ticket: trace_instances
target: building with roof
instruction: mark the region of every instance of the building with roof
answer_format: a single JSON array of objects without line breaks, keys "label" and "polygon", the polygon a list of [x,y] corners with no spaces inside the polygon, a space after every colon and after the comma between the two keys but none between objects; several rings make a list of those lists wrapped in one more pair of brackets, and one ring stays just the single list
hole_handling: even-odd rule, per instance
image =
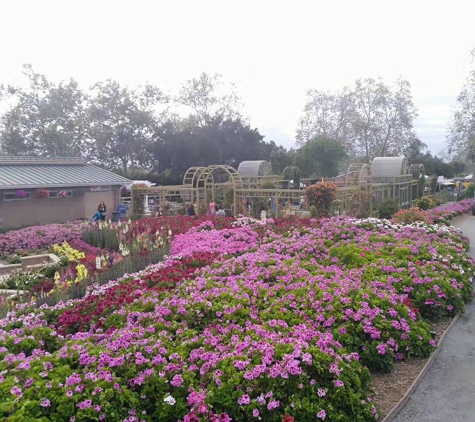
[{"label": "building with roof", "polygon": [[100,201],[104,201],[107,207],[108,218],[119,206],[121,187],[132,182],[128,179],[94,165],[88,164],[81,158],[48,158],[24,156],[0,156],[0,217],[3,221],[2,229],[6,229],[29,225],[66,222],[86,218],[91,218],[96,211]]}]

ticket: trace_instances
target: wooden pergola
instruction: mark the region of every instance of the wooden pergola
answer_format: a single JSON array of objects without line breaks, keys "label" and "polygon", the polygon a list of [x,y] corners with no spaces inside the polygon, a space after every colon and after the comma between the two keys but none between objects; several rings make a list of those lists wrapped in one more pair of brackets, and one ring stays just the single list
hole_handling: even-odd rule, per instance
[{"label": "wooden pergola", "polygon": [[[157,195],[162,204],[168,202],[193,203],[198,214],[207,213],[209,202],[222,202],[228,205],[234,216],[244,212],[246,203],[259,199],[265,208],[272,208],[275,217],[278,217],[284,203],[295,205],[300,203],[304,192],[300,182],[296,186],[284,178],[272,174],[269,163],[262,161],[244,162],[239,166],[240,171],[228,165],[213,165],[206,167],[190,167],[184,176],[182,185],[156,186],[142,189],[144,195]],[[397,201],[401,208],[410,208],[422,195],[425,179],[424,165],[420,164],[408,165],[406,157],[376,157],[372,164],[351,164],[345,174],[333,179],[327,179],[335,182],[338,187],[337,199],[339,202],[338,213],[352,215],[355,202],[365,202],[370,215],[377,216],[377,207],[381,202],[389,200]],[[276,188],[269,188],[267,182],[273,184]],[[296,174],[296,169],[292,168],[292,172],[287,173]]]}]

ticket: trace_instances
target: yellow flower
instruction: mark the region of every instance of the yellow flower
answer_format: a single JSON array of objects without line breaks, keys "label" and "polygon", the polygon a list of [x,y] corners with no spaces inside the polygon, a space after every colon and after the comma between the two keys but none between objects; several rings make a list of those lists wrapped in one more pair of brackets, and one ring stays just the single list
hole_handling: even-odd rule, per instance
[{"label": "yellow flower", "polygon": [[71,247],[67,242],[63,242],[62,246],[55,244],[53,247],[53,252],[61,256],[66,256],[69,262],[76,262],[85,257],[85,253],[77,250]]}]

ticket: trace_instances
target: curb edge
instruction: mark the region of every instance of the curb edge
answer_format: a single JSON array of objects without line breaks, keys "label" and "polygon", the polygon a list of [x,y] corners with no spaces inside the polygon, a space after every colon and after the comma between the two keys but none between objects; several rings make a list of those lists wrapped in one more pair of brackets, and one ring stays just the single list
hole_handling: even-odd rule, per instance
[{"label": "curb edge", "polygon": [[432,354],[417,377],[413,382],[401,399],[399,401],[384,418],[381,422],[388,422],[392,421],[403,408],[406,404],[413,393],[424,376],[430,368],[438,355],[441,347],[444,341],[446,336],[451,330],[458,320],[461,313],[458,313],[454,318],[451,323],[447,328],[440,338],[436,350]]}]

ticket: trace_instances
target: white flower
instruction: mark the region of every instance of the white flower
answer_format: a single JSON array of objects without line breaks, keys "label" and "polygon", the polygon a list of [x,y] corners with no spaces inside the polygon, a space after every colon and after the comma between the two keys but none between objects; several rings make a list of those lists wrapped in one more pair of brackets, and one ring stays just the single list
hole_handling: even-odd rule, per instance
[{"label": "white flower", "polygon": [[170,405],[174,405],[176,402],[176,400],[170,395],[164,398],[164,402]]}]

